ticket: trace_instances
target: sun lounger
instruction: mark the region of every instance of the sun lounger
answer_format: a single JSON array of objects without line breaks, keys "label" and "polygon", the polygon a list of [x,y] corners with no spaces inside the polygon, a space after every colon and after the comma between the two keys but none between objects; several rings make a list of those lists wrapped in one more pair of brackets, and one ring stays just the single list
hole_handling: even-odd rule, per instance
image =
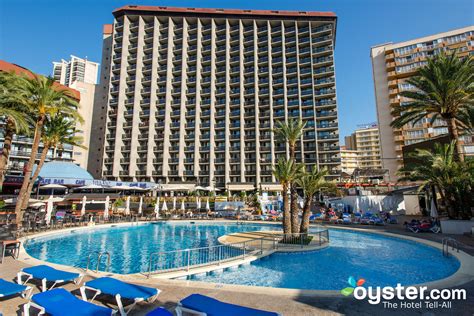
[{"label": "sun lounger", "polygon": [[24,315],[29,316],[30,306],[39,309],[39,314],[42,315],[46,314],[53,316],[61,316],[65,315],[72,316],[102,316],[115,314],[115,312],[111,309],[93,304],[79,299],[64,289],[62,287],[48,291],[32,295],[30,302],[24,305]]},{"label": "sun lounger", "polygon": [[146,316],[173,316],[173,314],[164,308],[163,307],[159,307],[146,314]]},{"label": "sun lounger", "polygon": [[28,298],[31,294],[32,288],[28,286],[23,285],[7,281],[3,279],[0,279],[0,298],[2,298],[13,295],[18,294],[22,295],[22,297]]},{"label": "sun lounger", "polygon": [[177,316],[182,316],[183,312],[201,316],[215,316],[228,315],[251,316],[275,316],[279,315],[278,313],[265,311],[237,305],[226,303],[210,297],[198,294],[192,294],[179,302],[176,310]]},{"label": "sun lounger", "polygon": [[[109,277],[103,277],[85,283],[80,289],[82,297],[87,302],[86,290],[96,292],[90,301],[91,302],[95,299],[97,295],[102,294],[110,295],[115,297],[119,311],[121,315],[127,315],[135,306],[138,302],[147,300],[151,302],[154,302],[161,291],[155,288],[147,287],[128,283]],[[121,298],[123,298],[135,301],[126,309],[125,309]]]},{"label": "sun lounger", "polygon": [[[50,267],[46,265],[40,265],[22,269],[22,271],[18,273],[17,278],[18,284],[26,284],[30,279],[38,279],[42,280],[42,292],[48,290],[47,286],[47,282],[53,282],[53,283],[49,290],[53,289],[58,283],[63,283],[72,281],[77,284],[81,282],[83,275],[79,273],[75,273],[58,270],[54,268]],[[24,274],[28,278],[22,283],[22,277]]]}]

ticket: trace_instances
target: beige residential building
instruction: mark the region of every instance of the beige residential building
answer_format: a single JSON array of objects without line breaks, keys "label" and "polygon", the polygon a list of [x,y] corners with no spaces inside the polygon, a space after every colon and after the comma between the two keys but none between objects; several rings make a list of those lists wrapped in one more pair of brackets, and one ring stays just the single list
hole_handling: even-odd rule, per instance
[{"label": "beige residential building", "polygon": [[101,83],[96,101],[94,118],[98,126],[106,126],[103,131],[96,128],[95,148],[105,148],[91,153],[89,171],[107,179],[123,181],[144,181],[207,185],[234,191],[278,187],[271,170],[278,158],[289,155],[288,147],[276,140],[271,132],[276,122],[298,117],[307,123],[297,148],[296,158],[308,166],[329,168],[331,176],[337,177],[340,171],[338,120],[334,63],[336,16],[329,12],[304,12],[126,6],[113,11],[115,19],[112,27],[105,27]]},{"label": "beige residential building", "polygon": [[75,163],[85,169],[88,167],[88,151],[91,146],[90,142],[95,91],[97,82],[99,64],[94,62],[71,55],[71,61],[62,60],[61,62],[53,62],[53,76],[55,80],[64,85],[79,91],[80,95],[80,107],[78,111],[84,120],[84,124],[78,124],[77,128],[82,131],[79,135],[83,137],[83,145],[87,147],[86,149],[78,147],[73,147],[73,158]]},{"label": "beige residential building", "polygon": [[341,146],[341,172],[345,173],[351,176],[355,169],[359,167],[359,163],[357,150],[351,149],[349,149],[345,146]]},{"label": "beige residential building", "polygon": [[[442,51],[451,51],[456,50],[460,57],[474,54],[474,25],[464,28],[399,43],[389,43],[372,47],[371,54],[378,120],[380,129],[382,164],[384,169],[389,169],[389,182],[397,179],[396,173],[402,162],[402,146],[422,141],[438,135],[447,133],[447,128],[445,122],[438,120],[431,125],[428,118],[413,125],[407,125],[400,129],[394,129],[390,125],[393,119],[391,113],[392,107],[410,101],[398,95],[400,91],[414,89],[405,80],[413,76],[418,68],[426,63],[426,59]],[[465,154],[473,154],[472,136],[468,135],[463,138]]]}]

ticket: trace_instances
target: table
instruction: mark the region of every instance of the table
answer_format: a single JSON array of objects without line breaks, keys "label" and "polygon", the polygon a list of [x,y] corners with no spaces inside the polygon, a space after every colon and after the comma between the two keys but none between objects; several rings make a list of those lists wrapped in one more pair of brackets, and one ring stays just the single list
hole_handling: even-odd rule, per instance
[{"label": "table", "polygon": [[1,263],[3,263],[7,246],[11,245],[15,245],[13,257],[17,259],[19,255],[20,246],[21,242],[18,240],[3,240],[5,241],[1,241],[2,245],[2,252]]}]

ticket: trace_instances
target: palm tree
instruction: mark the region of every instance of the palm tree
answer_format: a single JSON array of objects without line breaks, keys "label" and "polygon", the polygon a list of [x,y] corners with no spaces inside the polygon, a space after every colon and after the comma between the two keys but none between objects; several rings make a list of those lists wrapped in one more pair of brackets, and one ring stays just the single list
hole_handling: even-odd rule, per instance
[{"label": "palm tree", "polygon": [[[274,131],[276,136],[279,141],[287,143],[289,147],[289,154],[290,160],[296,163],[296,159],[295,155],[296,147],[298,141],[301,137],[303,133],[306,123],[301,120],[290,119],[286,122],[277,122],[277,127]],[[299,233],[298,208],[298,196],[297,192],[296,187],[293,182],[290,182],[289,185],[291,197],[290,210],[291,215],[291,219],[292,233]]]},{"label": "palm tree", "polygon": [[434,187],[436,191],[440,193],[441,199],[446,207],[451,218],[455,218],[459,216],[468,217],[467,210],[473,205],[474,201],[472,194],[474,187],[474,160],[468,160],[465,162],[458,162],[455,158],[455,151],[456,145],[454,141],[449,144],[436,144],[433,151],[425,149],[418,149],[410,155],[414,160],[400,169],[398,173],[402,176],[398,181],[416,181],[420,183],[418,192]]},{"label": "palm tree", "polygon": [[295,155],[296,145],[301,136],[306,125],[306,123],[301,120],[290,119],[288,122],[277,122],[277,127],[274,132],[278,140],[289,144],[289,155],[291,160],[295,161]]},{"label": "palm tree", "polygon": [[49,77],[38,76],[31,78],[24,76],[19,76],[14,82],[16,87],[10,97],[13,103],[24,105],[31,114],[35,122],[34,127],[33,140],[30,158],[26,166],[22,185],[15,208],[17,224],[21,225],[23,200],[26,197],[32,171],[37,155],[43,129],[46,119],[52,115],[59,113],[65,117],[70,117],[82,122],[82,117],[77,113],[78,104],[69,90],[63,89],[55,83],[54,79]]},{"label": "palm tree", "polygon": [[4,143],[0,158],[0,191],[1,193],[4,180],[14,134],[22,134],[27,135],[30,129],[31,121],[26,108],[21,104],[15,103],[10,97],[11,92],[15,89],[15,85],[12,84],[17,77],[12,73],[0,72],[0,116],[4,117],[5,126],[4,133]]},{"label": "palm tree", "polygon": [[328,173],[327,169],[318,170],[315,166],[310,172],[305,170],[297,181],[298,185],[303,189],[304,195],[304,200],[303,213],[302,220],[300,228],[300,233],[307,234],[309,227],[309,220],[311,212],[312,202],[316,193],[320,191],[323,187],[327,188],[334,187],[334,183],[324,180]]},{"label": "palm tree", "polygon": [[292,233],[292,227],[291,223],[289,202],[288,195],[288,190],[290,187],[290,183],[294,182],[300,172],[301,172],[302,166],[293,162],[292,160],[288,160],[280,158],[274,166],[273,171],[273,175],[277,178],[279,182],[282,186],[283,204],[283,229],[285,234]]},{"label": "palm tree", "polygon": [[416,89],[407,91],[402,91],[400,95],[411,100],[409,103],[397,106],[393,109],[392,114],[397,117],[391,124],[392,127],[400,128],[409,123],[413,124],[425,118],[430,118],[432,123],[439,118],[443,119],[446,122],[451,139],[456,141],[457,147],[457,155],[462,162],[463,158],[462,149],[459,140],[459,135],[461,130],[472,127],[472,109],[474,105],[474,57],[470,56],[462,59],[456,56],[455,52],[447,54],[443,52],[432,58],[428,59],[427,64],[419,69],[416,75],[406,80],[406,83],[411,85]]},{"label": "palm tree", "polygon": [[76,134],[80,132],[76,128],[76,121],[66,118],[61,115],[56,115],[47,119],[44,126],[42,137],[43,149],[40,156],[40,160],[34,173],[30,181],[26,192],[26,196],[23,200],[23,208],[26,208],[34,185],[45,162],[48,153],[50,149],[55,148],[53,149],[63,150],[64,145],[69,145],[82,148],[87,148],[82,145],[83,139],[81,136],[76,136]]}]

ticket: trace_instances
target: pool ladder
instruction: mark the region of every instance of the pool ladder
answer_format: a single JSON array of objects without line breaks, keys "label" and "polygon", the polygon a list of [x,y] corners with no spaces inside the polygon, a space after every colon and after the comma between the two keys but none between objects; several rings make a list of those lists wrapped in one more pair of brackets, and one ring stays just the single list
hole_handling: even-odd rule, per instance
[{"label": "pool ladder", "polygon": [[97,273],[99,269],[100,261],[101,263],[101,258],[105,255],[107,258],[107,263],[105,271],[108,271],[110,267],[111,261],[111,256],[109,252],[107,251],[102,251],[104,252],[98,251],[92,251],[94,252],[89,253],[87,260],[86,271],[88,270],[91,262],[91,258],[94,256],[97,256],[97,263],[95,272]]},{"label": "pool ladder", "polygon": [[448,237],[442,239],[442,246],[443,256],[449,256],[449,249],[451,245],[451,250],[453,251],[456,249],[459,254],[459,242],[452,238]]}]

